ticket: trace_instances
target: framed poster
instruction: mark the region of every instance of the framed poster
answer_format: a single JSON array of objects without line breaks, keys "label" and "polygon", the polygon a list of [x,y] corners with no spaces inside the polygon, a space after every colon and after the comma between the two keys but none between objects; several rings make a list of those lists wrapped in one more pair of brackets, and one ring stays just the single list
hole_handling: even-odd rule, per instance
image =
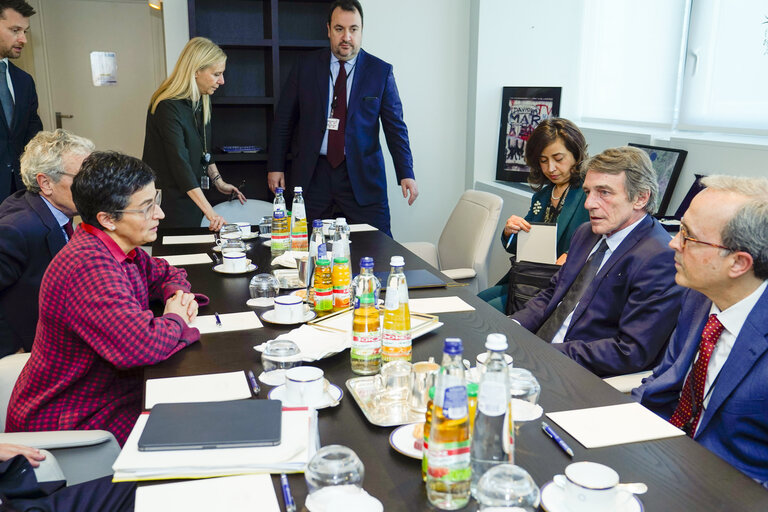
[{"label": "framed poster", "polygon": [[559,116],[561,93],[561,87],[503,87],[496,179],[502,181],[523,182],[527,180],[529,169],[525,163],[524,155],[525,145],[531,133],[543,119]]},{"label": "framed poster", "polygon": [[633,143],[627,145],[641,149],[647,153],[657,174],[659,201],[656,217],[664,216],[670,201],[680,173],[687,155],[686,150],[652,146]]}]

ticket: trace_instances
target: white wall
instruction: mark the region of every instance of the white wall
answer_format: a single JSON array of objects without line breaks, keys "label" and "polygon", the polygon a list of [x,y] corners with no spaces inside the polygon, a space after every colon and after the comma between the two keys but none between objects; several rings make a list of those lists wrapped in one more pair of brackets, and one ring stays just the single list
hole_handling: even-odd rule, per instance
[{"label": "white wall", "polygon": [[163,24],[165,35],[165,58],[167,73],[171,73],[180,54],[184,46],[189,41],[189,30],[188,7],[187,0],[163,0]]}]

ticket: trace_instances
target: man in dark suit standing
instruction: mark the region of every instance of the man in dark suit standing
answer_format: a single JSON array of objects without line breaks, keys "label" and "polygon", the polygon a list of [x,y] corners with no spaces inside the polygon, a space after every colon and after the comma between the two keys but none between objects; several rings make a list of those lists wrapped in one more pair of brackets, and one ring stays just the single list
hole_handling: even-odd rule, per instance
[{"label": "man in dark suit standing", "polygon": [[668,247],[669,235],[651,215],[655,212],[658,190],[656,174],[646,153],[636,148],[622,147],[607,150],[589,160],[582,166],[583,188],[586,194],[585,208],[589,211],[590,222],[582,225],[572,238],[566,262],[553,278],[550,285],[511,317],[592,372],[602,377],[631,373],[651,368],[660,358],[671,334],[680,305],[681,288],[675,284],[673,251]]},{"label": "man in dark suit standing", "polygon": [[67,242],[72,234],[72,218],[76,212],[70,189],[74,177],[78,173],[83,160],[94,150],[93,142],[58,128],[55,132],[39,132],[29,143],[21,159],[21,171],[27,190],[15,193],[0,204],[0,304],[0,358],[21,348],[30,352],[34,338],[38,316],[38,296],[42,278],[51,260]]},{"label": "man in dark suit standing", "polygon": [[308,219],[329,218],[335,211],[343,214],[350,223],[368,223],[391,235],[384,160],[379,139],[379,123],[383,128],[403,195],[411,205],[418,195],[407,131],[391,65],[360,49],[363,25],[362,7],[357,0],[336,0],[331,5],[327,26],[330,48],[312,53],[295,66],[282,92],[272,133],[268,167],[268,183],[273,193],[277,187],[285,187],[285,163],[294,130],[298,132],[290,171],[293,185],[303,187]]},{"label": "man in dark suit standing", "polygon": [[15,191],[24,189],[19,170],[19,158],[25,146],[38,131],[42,130],[42,123],[38,115],[38,101],[34,82],[31,76],[8,61],[19,57],[27,41],[26,33],[29,29],[29,17],[35,14],[34,9],[23,0],[0,0],[0,105],[2,112],[0,116],[0,202]]},{"label": "man in dark suit standing", "polygon": [[670,243],[675,252],[676,282],[689,289],[685,293],[676,329],[662,362],[632,395],[636,400],[682,429],[691,437],[750,477],[768,487],[768,282],[768,179],[725,176],[712,176],[702,179],[705,189],[693,199],[682,220],[680,232]]}]

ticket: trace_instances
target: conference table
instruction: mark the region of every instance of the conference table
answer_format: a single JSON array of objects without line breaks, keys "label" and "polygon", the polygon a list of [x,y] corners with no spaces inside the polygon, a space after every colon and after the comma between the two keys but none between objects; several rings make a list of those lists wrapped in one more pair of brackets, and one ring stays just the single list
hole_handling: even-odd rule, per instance
[{"label": "conference table", "polygon": [[[641,499],[646,511],[768,511],[768,491],[686,436],[587,450],[554,423],[549,422],[576,454],[572,460],[540,430],[540,420],[518,424],[514,462],[527,470],[540,488],[573,461],[594,461],[614,467],[625,482],[645,482],[649,490]],[[541,383],[540,405],[548,412],[618,404],[632,401],[628,396],[621,393],[476,297],[465,285],[409,291],[411,298],[457,296],[474,307],[475,311],[438,314],[442,327],[413,341],[413,362],[426,360],[431,356],[440,361],[445,337],[460,337],[464,344],[464,357],[471,360],[484,349],[486,335],[493,332],[506,334],[515,366],[529,369]],[[420,462],[396,452],[389,444],[389,435],[395,427],[384,428],[370,424],[345,387],[345,381],[356,376],[350,369],[349,350],[312,364],[323,369],[328,380],[345,391],[338,406],[318,410],[320,445],[341,444],[355,451],[365,466],[364,489],[382,502],[386,511],[437,510],[428,503],[420,471]],[[261,374],[260,354],[252,348],[290,329],[265,323],[261,329],[202,335],[201,340],[179,352],[164,362],[145,369],[144,379],[244,370]],[[249,296],[248,284],[253,275],[272,271],[270,251],[261,238],[250,240],[249,257],[260,267],[254,272],[241,275],[225,275],[212,271],[212,265],[201,264],[185,266],[193,291],[206,294],[211,304],[201,308],[200,314],[231,313],[252,309],[245,304]],[[377,230],[351,233],[352,274],[359,272],[359,259],[371,255],[375,261],[375,271],[388,271],[391,255],[404,255],[406,269],[425,269],[445,279],[439,272],[395,241]],[[161,229],[152,249],[154,256],[210,252],[213,244],[163,245],[163,236],[207,233],[202,229]],[[301,511],[307,491],[302,474],[293,474],[289,479],[297,506]],[[279,479],[273,475],[273,483],[282,506]],[[263,385],[258,398],[265,399],[271,387]],[[473,499],[464,510],[478,510]]]}]

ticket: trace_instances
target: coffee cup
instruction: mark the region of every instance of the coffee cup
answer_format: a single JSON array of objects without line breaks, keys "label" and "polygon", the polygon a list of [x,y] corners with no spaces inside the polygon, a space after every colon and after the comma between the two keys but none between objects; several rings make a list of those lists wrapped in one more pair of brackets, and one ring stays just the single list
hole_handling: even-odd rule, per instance
[{"label": "coffee cup", "polygon": [[251,226],[250,222],[236,222],[235,224],[238,226],[243,236],[244,235],[250,235],[251,233]]},{"label": "coffee cup", "polygon": [[302,298],[289,295],[276,297],[274,300],[274,315],[277,322],[288,324],[293,323],[298,323],[302,321],[304,317],[304,306]]},{"label": "coffee cup", "polygon": [[374,384],[379,398],[388,401],[403,401],[407,399],[409,391],[409,380],[412,367],[411,363],[404,361],[391,361],[382,366],[379,374],[374,376]]},{"label": "coffee cup", "polygon": [[626,491],[621,490],[617,487],[619,483],[619,476],[617,472],[608,466],[592,462],[585,461],[571,464],[565,468],[565,475],[554,475],[553,482],[564,490],[566,506],[570,512],[612,512],[620,508],[621,504],[627,501],[632,495]]},{"label": "coffee cup", "polygon": [[310,366],[298,366],[287,370],[285,374],[286,380],[286,397],[291,405],[301,405],[312,406],[318,404],[322,401],[325,390],[324,373],[322,369]]},{"label": "coffee cup", "polygon": [[[488,352],[482,352],[476,356],[476,365],[478,370],[481,374],[485,372],[486,368],[485,364],[488,356]],[[513,360],[512,356],[508,354],[504,354],[504,358],[507,363],[509,369],[513,364]]]},{"label": "coffee cup", "polygon": [[239,251],[230,251],[223,254],[223,270],[226,272],[230,272],[234,273],[239,272],[246,272],[249,261],[246,258],[246,253]]},{"label": "coffee cup", "polygon": [[418,412],[427,412],[428,394],[430,387],[434,386],[436,377],[439,367],[437,363],[426,361],[421,361],[412,364],[410,376],[410,390],[409,405],[412,410]]}]

